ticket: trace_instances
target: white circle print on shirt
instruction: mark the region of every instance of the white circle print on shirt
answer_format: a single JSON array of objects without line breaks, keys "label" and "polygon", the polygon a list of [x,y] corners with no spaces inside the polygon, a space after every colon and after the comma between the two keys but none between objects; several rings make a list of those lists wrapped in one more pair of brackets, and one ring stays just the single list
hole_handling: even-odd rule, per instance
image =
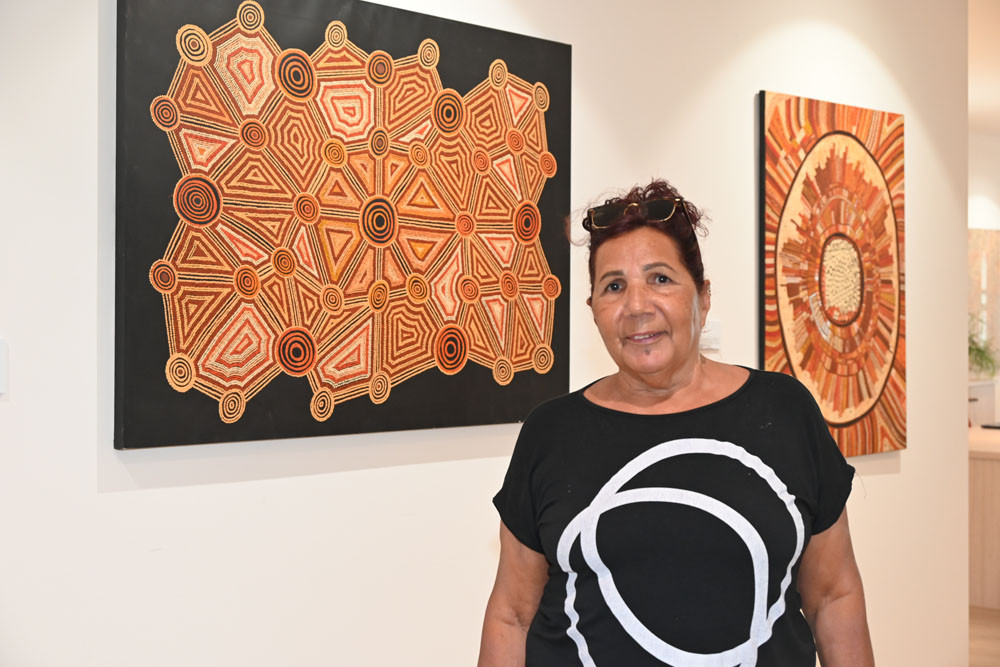
[{"label": "white circle print on shirt", "polygon": [[[583,667],[597,667],[590,653],[586,639],[578,628],[579,616],[574,608],[577,574],[570,565],[570,552],[578,537],[584,559],[597,578],[601,594],[612,613],[631,638],[648,653],[665,664],[688,667],[755,667],[759,647],[770,639],[773,626],[785,611],[785,595],[791,583],[793,567],[802,551],[804,539],[803,521],[792,496],[773,470],[760,459],[735,444],[716,440],[691,438],[664,442],[644,452],[630,461],[603,486],[589,506],[579,513],[565,528],[558,543],[557,556],[561,569],[567,573],[565,612],[571,622],[566,634],[575,642]],[[749,551],[754,575],[754,601],[747,641],[721,652],[709,654],[689,652],[667,643],[647,628],[630,609],[616,587],[612,574],[602,560],[597,548],[596,529],[601,514],[617,507],[640,502],[672,503],[692,507],[712,515],[726,524],[742,539]],[[768,608],[767,601],[769,563],[767,550],[760,535],[749,521],[729,506],[705,494],[683,489],[659,487],[621,490],[636,475],[664,459],[689,454],[709,454],[733,459],[756,473],[770,488],[788,511],[796,532],[795,550],[786,567],[777,599]]]}]

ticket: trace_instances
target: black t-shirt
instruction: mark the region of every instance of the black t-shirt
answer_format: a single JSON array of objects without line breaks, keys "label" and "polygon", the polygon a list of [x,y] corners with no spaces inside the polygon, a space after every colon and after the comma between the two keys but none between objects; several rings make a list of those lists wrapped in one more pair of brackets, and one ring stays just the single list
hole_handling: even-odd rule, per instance
[{"label": "black t-shirt", "polygon": [[802,554],[811,536],[828,528],[839,518],[850,492],[854,469],[842,457],[809,391],[790,376],[752,370],[746,383],[730,396],[700,408],[668,415],[637,415],[601,407],[584,398],[583,389],[550,401],[535,409],[523,424],[502,489],[493,499],[502,520],[518,541],[546,556],[550,575],[527,637],[527,667],[671,667],[815,667],[816,654],[812,634],[802,614],[796,579]]}]

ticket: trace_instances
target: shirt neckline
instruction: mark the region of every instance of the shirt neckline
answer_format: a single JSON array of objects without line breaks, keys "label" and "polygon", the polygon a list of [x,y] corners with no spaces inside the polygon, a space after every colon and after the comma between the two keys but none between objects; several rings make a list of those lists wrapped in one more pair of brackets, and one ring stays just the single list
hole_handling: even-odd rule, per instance
[{"label": "shirt neckline", "polygon": [[636,413],[607,407],[595,403],[585,396],[584,391],[603,378],[598,379],[573,392],[585,405],[592,409],[614,415],[641,418],[666,418],[686,416],[721,406],[733,400],[745,392],[759,374],[759,370],[740,365],[738,366],[749,371],[748,377],[740,386],[731,393],[707,404],[676,412],[660,413]]}]

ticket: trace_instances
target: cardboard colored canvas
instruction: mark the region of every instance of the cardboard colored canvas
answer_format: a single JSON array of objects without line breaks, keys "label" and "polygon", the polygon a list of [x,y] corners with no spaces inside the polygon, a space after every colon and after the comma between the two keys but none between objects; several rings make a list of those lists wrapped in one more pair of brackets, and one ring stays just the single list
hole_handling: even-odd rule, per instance
[{"label": "cardboard colored canvas", "polygon": [[904,124],[902,115],[769,92],[760,93],[760,352],[762,369],[793,374],[813,393],[841,450],[847,457],[896,450],[906,447],[904,164]]},{"label": "cardboard colored canvas", "polygon": [[220,2],[120,0],[119,8],[115,447],[127,448],[520,421],[535,404],[568,389],[568,249],[561,223],[569,208],[569,46],[360,2],[309,3],[299,0]]}]

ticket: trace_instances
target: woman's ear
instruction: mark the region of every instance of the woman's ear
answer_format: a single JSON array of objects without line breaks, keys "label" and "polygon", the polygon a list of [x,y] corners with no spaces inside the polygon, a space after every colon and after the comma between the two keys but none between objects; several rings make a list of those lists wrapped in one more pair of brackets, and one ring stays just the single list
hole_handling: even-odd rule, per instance
[{"label": "woman's ear", "polygon": [[588,296],[586,302],[589,307],[592,307],[592,298]]},{"label": "woman's ear", "polygon": [[705,280],[702,288],[699,294],[699,306],[701,321],[701,327],[704,328],[707,321],[707,316],[711,306],[711,284],[709,280]]}]

